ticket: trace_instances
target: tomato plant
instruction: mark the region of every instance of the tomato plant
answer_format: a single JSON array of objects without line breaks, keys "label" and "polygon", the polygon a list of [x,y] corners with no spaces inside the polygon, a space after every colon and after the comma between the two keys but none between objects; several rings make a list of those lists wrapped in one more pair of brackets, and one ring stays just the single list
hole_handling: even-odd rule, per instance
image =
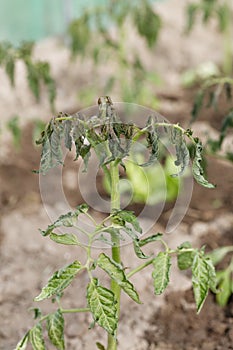
[{"label": "tomato plant", "polygon": [[[41,234],[58,244],[70,245],[77,249],[84,249],[86,258],[82,261],[76,260],[54,273],[35,300],[39,302],[53,297],[57,302],[57,308],[53,313],[45,314],[39,309],[35,310],[36,323],[19,342],[15,349],[26,349],[27,343],[31,343],[33,349],[46,349],[44,337],[45,323],[49,339],[57,349],[65,349],[64,330],[64,315],[71,313],[90,313],[94,319],[91,328],[96,324],[103,328],[109,334],[106,346],[99,343],[96,344],[99,349],[116,350],[118,327],[120,316],[120,304],[121,292],[126,293],[135,303],[142,304],[141,298],[130,279],[135,273],[140,273],[150,265],[152,272],[152,280],[155,296],[163,293],[169,282],[171,266],[175,255],[180,270],[190,269],[192,273],[192,282],[197,311],[200,312],[209,290],[216,292],[216,285],[217,281],[214,266],[210,257],[205,254],[204,248],[193,248],[189,242],[185,242],[174,249],[170,249],[162,233],[156,232],[144,238],[140,224],[133,212],[121,209],[120,202],[119,181],[120,177],[119,168],[125,169],[125,162],[133,146],[137,141],[145,140],[149,158],[143,160],[140,166],[145,167],[157,161],[160,145],[161,129],[165,133],[170,141],[175,146],[176,156],[175,163],[177,170],[172,176],[176,177],[180,175],[189,164],[190,156],[186,141],[188,140],[195,146],[195,153],[192,162],[192,172],[194,177],[199,184],[208,188],[215,187],[204,178],[201,165],[202,153],[201,141],[193,136],[190,129],[185,130],[179,125],[157,120],[154,116],[149,116],[144,127],[139,127],[131,122],[123,122],[117,114],[110,97],[101,97],[98,102],[99,106],[99,113],[87,119],[81,112],[73,116],[62,114],[53,118],[47,125],[37,143],[42,145],[41,162],[39,172],[45,174],[50,168],[63,163],[62,146],[62,140],[69,151],[75,144],[76,158],[82,157],[86,170],[92,150],[99,160],[99,167],[103,170],[111,185],[111,209],[109,215],[99,222],[91,214],[87,203],[80,205],[74,210],[62,215],[45,229],[41,230]],[[73,309],[63,309],[62,304],[62,296],[65,290],[81,272],[85,272],[88,277],[88,283],[86,287],[86,304]],[[125,268],[121,251],[121,244],[125,235],[131,239],[133,250],[139,260],[138,266]],[[97,240],[111,246],[111,256],[101,251],[97,258],[93,257],[93,246]],[[153,243],[160,243],[163,247],[159,253],[148,255],[143,251],[143,247]],[[110,280],[108,286],[97,277],[95,273],[97,269],[104,271]],[[80,223],[80,217],[84,217],[86,221],[90,223],[92,228],[87,231]],[[86,244],[82,243],[79,239],[79,232],[86,237]],[[72,228],[73,233],[59,232],[62,228]]]}]

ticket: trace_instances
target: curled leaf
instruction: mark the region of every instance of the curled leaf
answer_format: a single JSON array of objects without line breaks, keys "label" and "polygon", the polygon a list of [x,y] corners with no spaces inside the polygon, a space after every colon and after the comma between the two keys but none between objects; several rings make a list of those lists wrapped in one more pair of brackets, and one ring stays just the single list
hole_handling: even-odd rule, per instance
[{"label": "curled leaf", "polygon": [[194,157],[192,169],[193,175],[196,181],[201,185],[208,188],[215,188],[215,185],[212,184],[207,181],[204,177],[204,172],[201,165],[202,157],[201,152],[202,154],[202,145],[198,138],[197,140],[196,138],[195,151],[195,157]]}]

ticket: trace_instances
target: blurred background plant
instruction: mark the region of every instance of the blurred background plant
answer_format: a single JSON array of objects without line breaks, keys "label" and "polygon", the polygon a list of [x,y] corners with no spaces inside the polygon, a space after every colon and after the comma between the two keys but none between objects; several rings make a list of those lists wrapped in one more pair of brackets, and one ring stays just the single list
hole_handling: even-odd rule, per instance
[{"label": "blurred background plant", "polygon": [[[102,5],[97,5],[89,9],[85,10],[81,16],[70,23],[68,30],[72,53],[73,57],[80,56],[85,60],[90,58],[93,62],[93,75],[92,90],[88,87],[81,91],[82,96],[87,104],[91,102],[95,93],[95,87],[102,82],[103,85],[102,90],[104,95],[111,93],[115,89],[120,90],[121,101],[135,102],[148,105],[153,108],[158,108],[158,100],[155,95],[153,85],[158,84],[160,80],[156,71],[148,71],[142,57],[141,53],[138,49],[138,41],[143,40],[147,47],[151,51],[156,43],[162,23],[160,17],[154,10],[152,5],[153,1],[147,1],[138,0],[133,2],[119,1],[112,0]],[[129,44],[129,25],[132,32],[137,32],[136,42]],[[96,68],[100,65],[104,65],[105,73],[98,77]]]},{"label": "blurred background plant", "polygon": [[[227,135],[228,130],[233,127],[232,93],[233,83],[233,44],[232,40],[233,30],[233,18],[231,5],[231,1],[225,0],[198,0],[188,4],[186,8],[186,33],[189,34],[193,29],[195,25],[207,25],[211,23],[217,25],[219,31],[222,38],[222,63],[219,67],[212,61],[203,62],[195,68],[187,70],[182,76],[182,82],[185,87],[195,87],[196,92],[193,103],[193,107],[191,113],[191,125],[200,116],[203,109],[211,109],[216,112],[219,108],[221,100],[224,100],[225,108],[220,128],[220,133],[218,139],[213,140],[210,136],[206,142],[207,152],[217,156],[221,153],[221,149],[224,139]],[[227,151],[224,155],[225,158],[231,161],[233,160],[233,153]]]}]

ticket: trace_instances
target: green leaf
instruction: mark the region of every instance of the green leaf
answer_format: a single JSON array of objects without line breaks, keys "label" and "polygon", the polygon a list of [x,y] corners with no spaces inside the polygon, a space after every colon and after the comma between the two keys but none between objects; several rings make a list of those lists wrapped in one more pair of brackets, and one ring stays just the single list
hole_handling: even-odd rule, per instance
[{"label": "green leaf", "polygon": [[154,282],[154,293],[157,295],[161,294],[165,289],[167,286],[169,282],[169,277],[171,262],[171,258],[167,252],[160,252],[155,258],[153,261],[153,265],[154,269],[152,275]]},{"label": "green leaf", "polygon": [[195,253],[194,251],[185,251],[186,249],[190,249],[192,248],[190,243],[188,242],[184,242],[186,243],[181,244],[178,248],[177,260],[179,269],[181,270],[185,270],[191,267],[193,262],[193,260]]},{"label": "green leaf", "polygon": [[58,350],[63,350],[65,349],[64,336],[64,319],[62,314],[60,310],[58,310],[53,314],[49,315],[48,319],[47,320],[47,325],[48,335],[51,342]]},{"label": "green leaf", "polygon": [[192,281],[195,300],[197,309],[197,313],[199,313],[200,312],[208,293],[209,287],[209,268],[203,256],[198,252],[197,252],[194,257],[192,267]]},{"label": "green leaf", "polygon": [[112,214],[112,215],[114,222],[122,226],[125,226],[126,223],[128,223],[132,225],[135,231],[142,233],[142,230],[139,223],[137,218],[132,211],[122,210],[114,210]]},{"label": "green leaf", "polygon": [[67,245],[79,245],[79,242],[76,235],[74,234],[65,234],[59,235],[52,232],[49,236],[50,238],[51,239],[57,243]]},{"label": "green leaf", "polygon": [[215,188],[215,185],[212,184],[207,181],[203,176],[204,172],[201,166],[202,157],[201,152],[202,154],[202,145],[198,138],[197,140],[196,138],[195,153],[195,157],[194,157],[192,169],[193,175],[196,181],[201,185],[208,188]]},{"label": "green leaf", "polygon": [[154,234],[144,239],[141,239],[139,242],[139,246],[141,247],[149,243],[156,241],[160,241],[162,236],[164,235],[161,233],[156,233],[158,234]]},{"label": "green leaf", "polygon": [[96,345],[99,350],[107,350],[105,348],[101,343],[97,342]]},{"label": "green leaf", "polygon": [[29,339],[31,343],[33,350],[46,350],[45,345],[44,339],[43,338],[42,327],[41,323],[38,323],[30,330],[29,335]]},{"label": "green leaf", "polygon": [[117,318],[117,310],[115,297],[113,292],[104,287],[103,287],[98,284],[98,280],[96,278],[92,279],[87,288],[87,296],[88,304],[93,315],[94,320],[110,334],[114,336],[117,328],[118,319]]},{"label": "green leaf", "polygon": [[24,336],[18,343],[16,346],[17,347],[13,350],[24,350],[26,349],[29,337],[29,332],[27,332]]},{"label": "green leaf", "polygon": [[231,275],[229,271],[230,270],[224,270],[222,271],[218,271],[217,274],[217,279],[218,283],[217,283],[219,291],[216,296],[217,303],[221,306],[226,306],[230,297],[232,293],[232,282]]},{"label": "green leaf", "polygon": [[49,280],[47,284],[42,290],[40,294],[33,300],[38,301],[40,301],[47,298],[51,297],[53,295],[61,293],[72,281],[75,277],[78,272],[82,269],[82,266],[80,262],[76,261],[73,262],[73,263],[60,270],[55,272],[54,274]]},{"label": "green leaf", "polygon": [[41,230],[40,231],[44,237],[45,236],[50,235],[54,229],[62,226],[67,227],[71,227],[75,224],[77,219],[80,214],[83,214],[87,212],[89,208],[88,207],[86,204],[82,204],[78,206],[75,211],[71,212],[69,212],[66,214],[62,214],[53,224],[49,225],[47,229],[45,231]]},{"label": "green leaf", "polygon": [[136,237],[132,237],[133,239],[134,250],[137,257],[141,259],[148,259],[150,256],[144,254],[144,253],[141,249],[140,240]]},{"label": "green leaf", "polygon": [[140,303],[141,303],[138,294],[135,289],[133,285],[127,278],[121,265],[117,263],[109,257],[103,253],[101,253],[98,258],[97,261],[97,265],[105,271],[111,278],[113,280],[123,289],[128,296],[132,298],[135,302]]},{"label": "green leaf", "polygon": [[233,251],[233,246],[225,246],[227,247],[222,247],[218,248],[207,254],[207,255],[212,261],[214,265],[216,265],[220,262],[222,261],[222,260],[228,253]]}]

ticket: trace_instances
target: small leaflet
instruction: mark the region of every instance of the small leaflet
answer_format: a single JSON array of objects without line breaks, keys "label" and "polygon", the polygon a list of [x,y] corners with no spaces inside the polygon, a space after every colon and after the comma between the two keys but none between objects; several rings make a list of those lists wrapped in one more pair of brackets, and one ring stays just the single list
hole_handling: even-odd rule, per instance
[{"label": "small leaflet", "polygon": [[79,242],[76,235],[74,234],[56,234],[52,232],[49,236],[50,238],[51,239],[57,243],[67,245],[79,245]]},{"label": "small leaflet", "polygon": [[195,253],[194,251],[185,251],[186,249],[190,249],[191,247],[191,246],[190,242],[183,242],[178,248],[177,260],[178,266],[180,270],[185,270],[191,268],[193,261],[193,260]]},{"label": "small leaflet", "polygon": [[89,207],[85,204],[80,204],[73,212],[69,212],[65,214],[60,215],[59,217],[53,224],[49,225],[45,231],[41,230],[40,231],[43,236],[46,236],[52,233],[54,229],[62,226],[67,227],[72,227],[75,223],[79,215],[87,212]]},{"label": "small leaflet", "polygon": [[33,350],[46,350],[45,345],[45,343],[43,337],[42,326],[40,322],[37,324],[30,330],[29,335],[29,339],[32,346]]},{"label": "small leaflet", "polygon": [[49,315],[48,319],[47,320],[47,325],[48,335],[51,342],[58,350],[63,350],[65,349],[64,336],[64,319],[62,314],[60,310],[59,309],[53,314]]},{"label": "small leaflet", "polygon": [[87,300],[95,322],[105,329],[108,333],[114,336],[117,328],[117,307],[115,298],[114,293],[110,290],[106,288],[99,285],[98,281],[95,277],[94,279],[92,279],[87,288]]},{"label": "small leaflet", "polygon": [[161,233],[156,233],[158,234],[154,234],[144,239],[141,239],[139,242],[139,246],[141,247],[149,243],[156,241],[160,241],[162,236],[164,235]]},{"label": "small leaflet", "polygon": [[80,262],[76,261],[73,262],[73,263],[69,265],[64,268],[57,271],[54,274],[49,280],[47,284],[42,290],[40,294],[33,300],[37,301],[40,301],[44,299],[50,298],[53,295],[61,293],[73,280],[78,272],[81,270],[82,266]]},{"label": "small leaflet", "polygon": [[166,288],[169,282],[169,278],[171,263],[171,259],[170,255],[166,252],[160,252],[155,258],[153,261],[153,265],[154,269],[152,275],[154,282],[154,293],[157,295],[161,295]]},{"label": "small leaflet", "polygon": [[135,289],[133,285],[127,278],[121,265],[112,260],[112,259],[103,253],[101,253],[98,258],[97,261],[97,265],[101,268],[123,289],[126,294],[136,302],[140,304],[141,303],[138,294]]},{"label": "small leaflet", "polygon": [[203,305],[208,294],[209,286],[209,269],[203,256],[198,252],[197,252],[194,257],[193,263],[192,266],[192,281],[195,300],[197,309],[197,313],[199,313],[200,312]]}]

